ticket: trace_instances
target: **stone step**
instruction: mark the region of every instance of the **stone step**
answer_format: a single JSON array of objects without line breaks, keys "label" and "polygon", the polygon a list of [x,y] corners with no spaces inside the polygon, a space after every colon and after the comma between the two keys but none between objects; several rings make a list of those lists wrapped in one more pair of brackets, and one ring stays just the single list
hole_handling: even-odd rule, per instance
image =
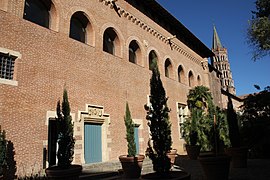
[{"label": "stone step", "polygon": [[[96,163],[88,164],[83,166],[82,176],[81,174],[80,179],[81,180],[102,179],[106,180],[121,179],[121,175],[123,174],[121,164],[119,160],[115,160],[117,161],[112,161]],[[145,174],[151,172],[153,172],[152,167],[152,162],[149,158],[145,158],[144,163],[143,161],[142,173],[140,174]]]}]

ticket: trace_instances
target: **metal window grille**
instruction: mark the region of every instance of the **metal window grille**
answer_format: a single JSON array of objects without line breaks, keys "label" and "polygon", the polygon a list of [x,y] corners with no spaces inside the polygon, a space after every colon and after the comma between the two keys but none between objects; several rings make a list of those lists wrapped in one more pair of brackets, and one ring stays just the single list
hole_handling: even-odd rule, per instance
[{"label": "metal window grille", "polygon": [[4,54],[0,54],[0,78],[11,80],[13,79],[14,65],[16,57]]}]

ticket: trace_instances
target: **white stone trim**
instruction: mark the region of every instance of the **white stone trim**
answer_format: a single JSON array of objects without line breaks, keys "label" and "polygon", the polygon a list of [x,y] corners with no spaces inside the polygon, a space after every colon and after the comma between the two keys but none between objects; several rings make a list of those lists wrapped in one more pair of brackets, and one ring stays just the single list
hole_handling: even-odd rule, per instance
[{"label": "white stone trim", "polygon": [[21,53],[20,53],[16,51],[11,50],[4,48],[0,47],[0,53],[7,54],[13,56],[14,56],[21,59],[22,56]]},{"label": "white stone trim", "polygon": [[14,86],[18,86],[18,81],[5,79],[1,78],[0,79],[0,84],[4,84]]}]

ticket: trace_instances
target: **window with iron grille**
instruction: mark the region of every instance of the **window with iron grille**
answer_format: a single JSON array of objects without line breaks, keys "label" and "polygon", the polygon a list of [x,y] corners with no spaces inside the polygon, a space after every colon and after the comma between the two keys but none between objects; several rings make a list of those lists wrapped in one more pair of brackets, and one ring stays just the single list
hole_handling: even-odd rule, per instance
[{"label": "window with iron grille", "polygon": [[13,80],[14,65],[15,61],[15,60],[17,57],[7,54],[1,54],[0,52],[0,78],[11,80]]}]

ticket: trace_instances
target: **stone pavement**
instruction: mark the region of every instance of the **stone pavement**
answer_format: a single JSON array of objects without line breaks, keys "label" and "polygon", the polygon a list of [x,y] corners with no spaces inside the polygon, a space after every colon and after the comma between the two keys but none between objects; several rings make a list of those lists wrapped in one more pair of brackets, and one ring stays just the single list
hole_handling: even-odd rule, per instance
[{"label": "stone pavement", "polygon": [[[230,171],[229,180],[270,180],[270,159],[249,159],[248,161],[247,168],[231,168]],[[112,161],[108,162],[102,163],[97,163],[89,165],[84,166],[82,175],[80,178],[81,180],[96,179],[112,180],[113,179],[122,179],[120,173],[121,175],[121,165],[119,161]],[[201,166],[198,160],[191,160],[186,156],[181,155],[176,158],[174,169],[178,170],[180,169],[189,172],[191,175],[191,180],[206,180],[203,173]],[[152,172],[152,163],[147,157],[143,164],[142,174],[144,174]]]},{"label": "stone pavement", "polygon": [[[230,169],[229,180],[270,180],[270,159],[248,159],[247,166],[247,168],[232,168]],[[198,160],[191,160],[186,156],[179,156],[176,160],[175,164],[191,174],[191,180],[206,180],[204,176],[203,171],[200,164]]]}]

